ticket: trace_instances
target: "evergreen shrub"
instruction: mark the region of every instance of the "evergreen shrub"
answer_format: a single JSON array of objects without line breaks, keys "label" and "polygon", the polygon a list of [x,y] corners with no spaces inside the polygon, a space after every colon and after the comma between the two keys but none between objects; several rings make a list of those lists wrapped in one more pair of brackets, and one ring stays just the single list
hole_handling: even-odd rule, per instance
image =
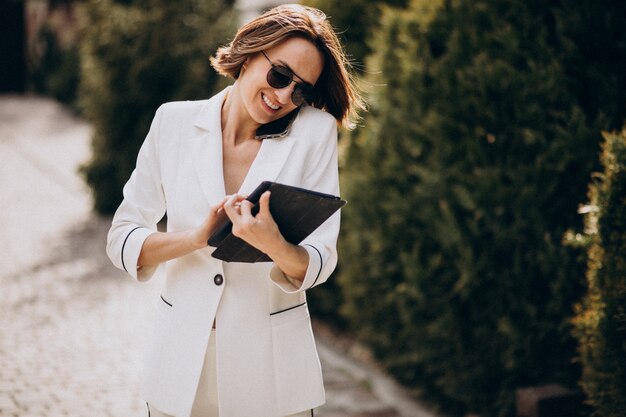
[{"label": "evergreen shrub", "polygon": [[80,50],[81,64],[80,98],[83,111],[94,127],[93,159],[82,169],[86,180],[93,192],[95,208],[98,212],[109,213],[115,210],[122,198],[121,190],[134,168],[138,150],[148,131],[153,115],[159,105],[167,101],[208,98],[223,82],[208,64],[208,57],[234,33],[236,24],[232,6],[234,0],[186,0],[182,1],[152,0],[116,1],[110,0],[88,0],[81,4],[82,38]]},{"label": "evergreen shrub", "polygon": [[620,133],[605,133],[601,159],[603,170],[595,176],[589,188],[590,203],[581,210],[585,213],[585,236],[571,239],[586,242],[588,263],[587,278],[587,293],[575,319],[576,332],[583,369],[581,383],[590,403],[601,417],[622,417],[626,411],[626,193],[626,129]]},{"label": "evergreen shrub", "polygon": [[[610,2],[547,1],[516,2],[505,0],[440,1],[414,0],[407,10],[386,10],[381,19],[381,28],[372,38],[373,57],[367,62],[371,85],[378,87],[369,99],[371,109],[360,132],[351,139],[349,156],[342,172],[344,195],[349,202],[343,212],[339,282],[343,292],[342,314],[359,337],[370,346],[383,365],[403,383],[442,405],[451,415],[509,416],[513,413],[515,388],[550,383],[575,386],[580,374],[572,330],[573,305],[583,295],[585,278],[581,250],[563,244],[564,232],[583,228],[577,207],[584,198],[588,177],[597,166],[598,132],[625,118],[619,101],[623,94],[610,88],[624,85],[624,64],[599,65],[609,57],[624,56],[626,43],[619,29],[624,7]],[[598,94],[610,90],[604,102]],[[582,87],[593,80],[593,89]]]},{"label": "evergreen shrub", "polygon": [[79,81],[80,66],[77,45],[64,46],[59,43],[56,33],[51,27],[44,25],[38,33],[34,49],[39,50],[38,57],[31,53],[29,77],[33,87],[37,93],[48,95],[72,107],[76,107],[77,90]]}]

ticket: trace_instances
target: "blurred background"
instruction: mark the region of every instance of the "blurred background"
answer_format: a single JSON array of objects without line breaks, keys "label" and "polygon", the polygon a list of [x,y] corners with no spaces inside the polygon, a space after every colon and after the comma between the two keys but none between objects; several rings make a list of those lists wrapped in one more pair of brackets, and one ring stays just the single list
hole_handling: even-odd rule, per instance
[{"label": "blurred background", "polygon": [[[417,399],[444,416],[626,416],[626,95],[626,2],[615,0],[379,0],[308,0],[301,2],[324,10],[340,33],[369,106],[356,130],[340,132],[342,195],[350,202],[343,211],[339,268],[330,282],[309,292],[313,312],[333,333],[363,345],[376,363]],[[190,0],[3,0],[0,4],[0,122],[4,208],[10,212],[2,222],[4,286],[20,281],[15,294],[28,292],[33,255],[14,243],[23,233],[21,220],[60,197],[58,193],[35,201],[14,184],[20,167],[9,168],[15,155],[34,155],[34,148],[56,156],[57,165],[39,161],[39,170],[64,188],[77,211],[58,209],[57,222],[72,225],[95,211],[99,219],[75,233],[67,258],[81,249],[81,235],[105,231],[157,107],[165,101],[208,98],[230,82],[211,70],[207,57],[232,37],[238,26],[278,1]],[[72,135],[88,136],[91,141],[60,148],[15,137],[54,134],[45,128],[31,132],[33,102],[59,123],[71,119],[73,128],[59,133],[58,144]],[[5,396],[0,385],[1,416],[18,401],[6,393],[19,371],[4,373]],[[0,365],[11,368],[13,343],[0,348]],[[11,305],[16,318],[29,298],[17,295]],[[72,265],[86,275],[105,266],[88,264]],[[64,148],[83,153],[63,165]],[[16,332],[3,325],[2,334],[14,341]],[[31,101],[15,104],[16,97],[31,97]],[[23,126],[14,122],[28,114]]]}]

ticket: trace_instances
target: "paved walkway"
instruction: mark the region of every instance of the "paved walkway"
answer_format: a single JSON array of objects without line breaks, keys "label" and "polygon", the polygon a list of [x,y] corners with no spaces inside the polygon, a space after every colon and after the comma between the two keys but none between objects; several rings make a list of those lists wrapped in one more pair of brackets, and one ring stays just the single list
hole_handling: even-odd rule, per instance
[{"label": "paved walkway", "polygon": [[[77,167],[89,157],[90,127],[69,114],[55,102],[38,97],[0,96],[0,196],[3,212],[0,218],[0,293],[3,299],[0,314],[0,417],[141,417],[146,415],[144,405],[137,394],[143,347],[152,318],[152,301],[158,292],[160,282],[136,283],[111,266],[104,252],[105,238],[110,220],[91,214],[89,193],[76,173]],[[317,337],[326,382],[328,402],[315,413],[321,417],[435,417],[430,412],[411,400],[388,378],[372,367],[346,356],[332,346],[332,338]]]}]

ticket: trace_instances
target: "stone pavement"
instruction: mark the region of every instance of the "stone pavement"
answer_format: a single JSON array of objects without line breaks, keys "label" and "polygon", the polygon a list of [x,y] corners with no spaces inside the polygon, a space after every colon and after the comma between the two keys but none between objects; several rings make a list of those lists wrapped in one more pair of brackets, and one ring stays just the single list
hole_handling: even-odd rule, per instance
[{"label": "stone pavement", "polygon": [[[104,252],[105,238],[110,219],[91,214],[89,193],[76,172],[78,166],[89,158],[90,126],[76,119],[54,101],[33,96],[0,96],[0,199],[3,212],[0,218],[0,293],[3,299],[0,314],[0,417],[138,417],[146,415],[145,406],[137,394],[143,348],[151,326],[153,302],[158,293],[160,282],[136,283],[111,266]],[[352,358],[334,347],[332,338],[322,336],[318,340],[329,402],[315,412],[318,417],[434,417],[433,413],[411,399],[390,379],[370,364]]]}]

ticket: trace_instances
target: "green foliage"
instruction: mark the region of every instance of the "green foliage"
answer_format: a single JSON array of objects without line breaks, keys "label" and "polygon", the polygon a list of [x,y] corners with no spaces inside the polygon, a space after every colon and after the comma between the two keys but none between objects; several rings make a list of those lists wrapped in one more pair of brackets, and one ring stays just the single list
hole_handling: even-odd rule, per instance
[{"label": "green foliage", "polygon": [[588,291],[575,319],[579,350],[583,368],[583,376],[581,383],[588,397],[590,403],[601,417],[622,417],[626,409],[626,291],[626,249],[626,129],[620,134],[604,134],[603,151],[601,157],[603,171],[595,176],[589,190],[590,204],[584,207],[588,265],[587,277]]},{"label": "green foliage", "polygon": [[380,22],[381,7],[385,5],[399,7],[406,7],[409,0],[345,0],[341,1],[327,0],[304,0],[302,4],[318,8],[326,13],[329,17],[331,22],[339,34],[350,58],[355,64],[356,70],[362,70],[365,59],[372,51],[368,43],[370,37],[376,30]]},{"label": "green foliage", "polygon": [[[626,53],[625,34],[616,30],[625,16],[622,5],[609,2],[547,1],[516,2],[507,0],[437,1],[415,0],[407,11],[386,10],[371,45],[375,52],[368,64],[371,85],[381,85],[370,98],[371,110],[359,135],[353,138],[344,173],[343,193],[350,202],[344,210],[341,243],[341,272],[338,279],[346,299],[341,310],[358,336],[372,347],[377,357],[401,382],[437,400],[453,415],[475,412],[487,417],[512,415],[515,388],[551,382],[574,386],[581,370],[572,360],[576,350],[571,321],[574,303],[583,295],[584,277],[581,251],[561,243],[566,231],[583,227],[576,208],[584,195],[590,172],[597,168],[595,159],[601,132],[626,116],[623,106],[616,101],[624,92],[599,95],[624,82],[623,64],[593,65]],[[579,42],[592,30],[597,31],[594,55],[587,56],[590,46]],[[597,83],[591,91],[580,86],[590,79]],[[603,27],[594,25],[602,17]]]},{"label": "green foliage", "polygon": [[85,114],[95,128],[93,140],[94,155],[92,161],[82,170],[93,191],[96,210],[103,213],[113,212],[121,200],[121,191],[133,168],[138,150],[149,129],[150,122],[158,106],[164,102],[174,100],[208,98],[220,85],[221,80],[208,64],[208,57],[233,34],[235,24],[231,0],[191,0],[171,2],[166,0],[142,0],[118,2],[111,0],[90,0],[81,5],[82,25],[80,98]]}]

